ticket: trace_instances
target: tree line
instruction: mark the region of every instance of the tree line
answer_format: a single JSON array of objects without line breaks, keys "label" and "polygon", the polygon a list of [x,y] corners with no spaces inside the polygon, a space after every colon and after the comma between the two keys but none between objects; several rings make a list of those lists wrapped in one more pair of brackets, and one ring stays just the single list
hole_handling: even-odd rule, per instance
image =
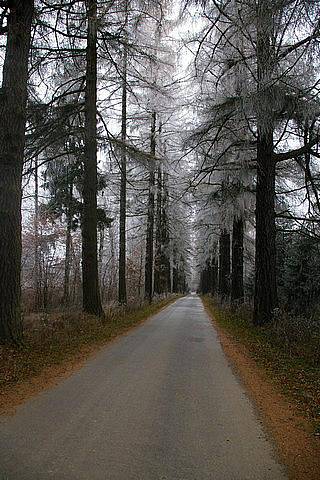
[{"label": "tree line", "polygon": [[[200,284],[200,291],[219,295],[222,300],[238,304],[253,298],[253,321],[256,326],[271,322],[278,307],[288,307],[288,293],[284,288],[287,283],[284,279],[290,276],[299,284],[294,289],[314,290],[309,281],[293,272],[286,257],[293,241],[295,245],[317,244],[319,228],[319,171],[318,167],[319,121],[319,2],[288,0],[270,1],[266,0],[250,1],[208,1],[198,13],[204,26],[194,39],[195,65],[197,82],[198,122],[187,141],[187,147],[195,150],[197,163],[193,185],[202,185],[202,191],[195,193],[199,211],[198,219]],[[289,307],[299,304],[297,298]],[[284,246],[283,238],[289,243]]]},{"label": "tree line", "polygon": [[[53,0],[1,1],[1,32],[3,57],[0,105],[0,163],[1,167],[0,218],[0,341],[20,343],[23,333],[24,290],[30,291],[32,310],[50,308],[50,292],[56,291],[56,303],[68,306],[74,301],[82,301],[83,312],[104,318],[103,303],[107,300],[126,305],[128,301],[151,301],[155,295],[186,291],[188,270],[186,228],[179,208],[172,208],[180,194],[173,189],[177,177],[170,160],[172,152],[165,143],[173,112],[162,105],[168,105],[168,88],[174,84],[165,16],[166,5],[155,2],[77,0],[61,1]],[[186,237],[182,242],[179,235],[183,230]]]},{"label": "tree line", "polygon": [[151,301],[157,296],[194,289],[219,296],[222,301],[238,305],[246,301],[253,302],[253,323],[258,326],[271,322],[279,306],[301,311],[316,309],[318,292],[315,272],[312,276],[306,270],[308,252],[312,252],[314,266],[319,260],[319,104],[319,2],[314,0],[212,0],[203,3],[136,0],[8,0],[0,2],[0,24],[2,81],[0,99],[0,342],[20,342],[23,334],[23,315],[29,312],[82,305],[84,312],[104,318],[104,305]]}]

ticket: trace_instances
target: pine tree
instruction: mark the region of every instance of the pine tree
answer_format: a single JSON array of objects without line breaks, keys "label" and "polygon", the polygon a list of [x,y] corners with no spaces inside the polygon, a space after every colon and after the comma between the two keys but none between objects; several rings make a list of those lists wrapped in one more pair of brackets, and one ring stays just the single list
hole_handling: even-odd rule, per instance
[{"label": "pine tree", "polygon": [[97,132],[97,18],[97,7],[96,0],[86,0],[88,24],[87,39],[86,64],[85,114],[85,146],[84,161],[83,188],[82,192],[83,198],[82,227],[82,266],[83,288],[83,308],[85,312],[91,314],[101,317],[104,315],[100,297],[98,267],[97,248]]},{"label": "pine tree", "polygon": [[22,192],[21,187],[24,152],[27,98],[28,64],[30,45],[32,20],[34,12],[34,0],[13,0],[5,4],[8,10],[7,23],[7,42],[3,68],[3,78],[0,98],[0,238],[0,342],[20,342],[22,337],[20,272],[21,268],[21,200]]}]

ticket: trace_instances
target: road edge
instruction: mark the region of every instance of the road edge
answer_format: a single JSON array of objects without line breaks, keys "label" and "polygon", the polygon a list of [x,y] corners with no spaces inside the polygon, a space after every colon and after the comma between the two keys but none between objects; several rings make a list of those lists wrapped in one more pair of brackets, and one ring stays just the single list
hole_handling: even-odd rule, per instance
[{"label": "road edge", "polygon": [[131,325],[127,325],[113,335],[103,341],[95,343],[81,345],[78,351],[58,363],[54,363],[46,366],[38,373],[13,385],[6,387],[0,391],[0,420],[2,416],[11,416],[15,414],[18,407],[24,404],[29,400],[47,390],[53,388],[79,370],[89,361],[95,357],[102,349],[112,344],[133,330],[138,328],[143,324],[182,298],[183,295],[168,298],[164,306],[161,300],[157,309],[150,314],[146,315]]},{"label": "road edge", "polygon": [[267,433],[272,439],[279,457],[281,461],[287,469],[289,480],[319,480],[320,464],[320,446],[318,440],[312,438],[310,434],[310,428],[308,420],[301,415],[295,405],[282,393],[276,387],[268,377],[262,366],[258,365],[246,347],[219,325],[210,310],[200,297],[205,310],[217,333],[219,341],[226,356],[257,410],[258,414]]}]

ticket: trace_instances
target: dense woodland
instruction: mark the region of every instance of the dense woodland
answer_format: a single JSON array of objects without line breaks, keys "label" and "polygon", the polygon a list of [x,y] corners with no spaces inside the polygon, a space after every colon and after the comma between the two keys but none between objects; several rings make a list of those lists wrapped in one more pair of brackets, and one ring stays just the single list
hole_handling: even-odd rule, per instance
[{"label": "dense woodland", "polygon": [[283,310],[297,317],[319,322],[320,266],[320,222],[319,118],[320,114],[319,77],[320,2],[316,0],[210,0],[201,2],[149,0],[0,0],[0,57],[2,76],[0,107],[0,343],[22,342],[25,318],[32,312],[83,308],[84,312],[103,318],[105,306],[137,304],[192,290],[213,295],[222,302],[236,306],[246,303],[252,310],[252,322],[257,327],[273,321]]}]

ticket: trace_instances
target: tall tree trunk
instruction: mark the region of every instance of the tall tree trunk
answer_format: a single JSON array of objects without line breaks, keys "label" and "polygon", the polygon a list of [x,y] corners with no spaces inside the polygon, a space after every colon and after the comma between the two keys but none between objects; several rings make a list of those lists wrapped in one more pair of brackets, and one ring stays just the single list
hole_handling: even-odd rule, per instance
[{"label": "tall tree trunk", "polygon": [[172,272],[172,293],[178,293],[178,285],[179,281],[178,276],[178,268],[176,262],[176,258],[175,258],[173,263]]},{"label": "tall tree trunk", "polygon": [[257,45],[258,95],[257,118],[257,174],[256,197],[256,226],[255,271],[254,324],[261,325],[271,321],[273,311],[277,304],[276,267],[276,236],[275,213],[275,184],[276,166],[273,157],[273,119],[272,84],[273,56],[271,39],[273,19],[270,3],[265,0],[260,0],[258,4]]},{"label": "tall tree trunk", "polygon": [[82,236],[82,262],[83,296],[83,310],[87,313],[99,316],[103,316],[99,287],[97,249],[97,124],[96,126],[97,100],[97,7],[96,0],[86,0],[88,20],[88,25],[86,55],[86,78],[85,101],[85,151],[84,160],[83,193]]},{"label": "tall tree trunk", "polygon": [[231,286],[231,300],[234,301],[242,302],[244,297],[243,278],[243,249],[244,227],[243,217],[236,218],[236,216],[233,221],[232,244],[232,263]]},{"label": "tall tree trunk", "polygon": [[221,232],[219,242],[219,285],[218,291],[223,301],[227,301],[229,299],[230,291],[230,235],[227,230],[223,229]]},{"label": "tall tree trunk", "polygon": [[185,273],[184,260],[181,254],[179,257],[176,251],[174,251],[173,254],[173,260],[172,283],[172,289],[174,293],[184,293],[186,289],[186,277]]},{"label": "tall tree trunk", "polygon": [[168,185],[168,176],[165,171],[163,174],[163,188],[162,211],[162,242],[163,246],[162,253],[163,277],[163,291],[167,294],[170,290],[171,279],[170,264],[170,237],[168,215],[168,204],[169,200]]},{"label": "tall tree trunk", "polygon": [[169,286],[170,290],[169,290],[171,294],[174,292],[173,286],[174,280],[173,282],[174,272],[174,266],[173,249],[171,245],[170,251],[169,268],[170,268],[169,273]]},{"label": "tall tree trunk", "polygon": [[35,311],[39,311],[43,305],[42,297],[41,264],[41,248],[39,238],[39,196],[38,173],[38,159],[36,156],[35,160],[34,177],[34,183],[35,187],[34,192],[35,193],[34,200],[34,234],[35,238],[34,253],[34,295],[34,305]]},{"label": "tall tree trunk", "polygon": [[211,259],[210,266],[210,291],[212,295],[215,295],[217,292],[217,286],[218,268],[218,264],[217,260],[216,255],[213,255]]},{"label": "tall tree trunk", "polygon": [[209,293],[210,291],[210,273],[209,260],[207,260],[204,268],[201,273],[200,282],[200,287],[201,293],[205,295]]},{"label": "tall tree trunk", "polygon": [[143,248],[141,247],[140,257],[139,268],[139,272],[138,289],[138,293],[139,301],[143,300],[142,299],[143,279]]},{"label": "tall tree trunk", "polygon": [[272,158],[273,146],[272,134],[269,139],[263,135],[258,140],[257,171],[256,204],[256,230],[255,253],[255,285],[254,308],[254,324],[261,325],[271,321],[273,311],[277,304],[276,267],[276,245],[275,206],[275,163]]},{"label": "tall tree trunk", "polygon": [[111,277],[112,279],[110,283],[109,294],[109,298],[113,300],[114,300],[115,290],[116,292],[116,286],[115,281],[117,274],[117,264],[115,250],[115,234],[114,229],[112,226],[108,229],[110,242],[111,265]]},{"label": "tall tree trunk", "polygon": [[[149,186],[148,203],[146,242],[145,278],[145,297],[151,303],[153,295],[153,259],[154,255],[153,251],[154,247],[154,203],[155,171],[154,158],[150,160]],[[156,112],[152,112],[151,129],[151,143],[150,148],[152,156],[155,157],[156,147],[155,133],[156,131]]]},{"label": "tall tree trunk", "polygon": [[[119,275],[118,298],[119,303],[123,305],[127,303],[126,278],[126,198],[127,168],[126,151],[124,145],[127,138],[127,55],[128,55],[126,42],[123,48],[123,63],[122,96],[122,118],[121,139],[123,144],[121,156],[121,174],[120,197],[120,217],[119,240]],[[125,24],[125,28],[127,28],[127,2],[126,0],[125,11],[126,17]],[[125,42],[128,40],[125,32]]]},{"label": "tall tree trunk", "polygon": [[98,255],[99,277],[101,295],[101,299],[103,303],[105,301],[106,291],[106,278],[107,270],[110,269],[110,265],[107,263],[105,266],[103,261],[105,256],[105,247],[106,225],[102,224],[99,230],[99,251]]},{"label": "tall tree trunk", "polygon": [[71,225],[68,218],[67,224],[66,235],[66,240],[65,259],[64,280],[63,303],[66,306],[68,306],[70,302],[70,282],[71,262],[71,258],[72,236],[72,232]]},{"label": "tall tree trunk", "polygon": [[67,214],[67,218],[66,241],[65,257],[64,280],[63,303],[66,306],[68,306],[70,301],[70,280],[71,264],[72,242],[72,231],[73,211],[72,207],[73,201],[73,183],[71,179],[69,186],[69,204]]},{"label": "tall tree trunk", "polygon": [[163,289],[162,286],[162,266],[161,262],[162,258],[162,173],[161,168],[159,165],[157,175],[157,186],[156,209],[155,249],[154,274],[154,290],[156,294],[161,294]]},{"label": "tall tree trunk", "polygon": [[71,298],[73,303],[79,303],[79,291],[81,287],[81,274],[80,257],[76,242],[75,244],[72,243],[71,247],[72,251],[72,255],[73,271],[72,285]]},{"label": "tall tree trunk", "polygon": [[34,0],[11,0],[7,24],[7,43],[3,68],[3,76],[2,87],[0,91],[0,229],[0,343],[13,342],[20,342],[22,337],[21,302],[21,205],[22,190],[21,186],[24,151],[26,115],[28,68],[28,59],[30,47],[31,27],[34,10]]},{"label": "tall tree trunk", "polygon": [[159,294],[168,293],[170,286],[170,269],[169,246],[170,241],[169,237],[167,213],[168,196],[167,183],[167,177],[166,173],[162,171],[161,167],[159,165],[157,179],[157,204],[156,227],[155,256],[154,275],[154,291]]},{"label": "tall tree trunk", "polygon": [[104,255],[105,239],[105,231],[106,227],[103,223],[99,228],[99,243],[98,258],[98,262],[99,278],[101,290],[103,290],[103,259]]}]

